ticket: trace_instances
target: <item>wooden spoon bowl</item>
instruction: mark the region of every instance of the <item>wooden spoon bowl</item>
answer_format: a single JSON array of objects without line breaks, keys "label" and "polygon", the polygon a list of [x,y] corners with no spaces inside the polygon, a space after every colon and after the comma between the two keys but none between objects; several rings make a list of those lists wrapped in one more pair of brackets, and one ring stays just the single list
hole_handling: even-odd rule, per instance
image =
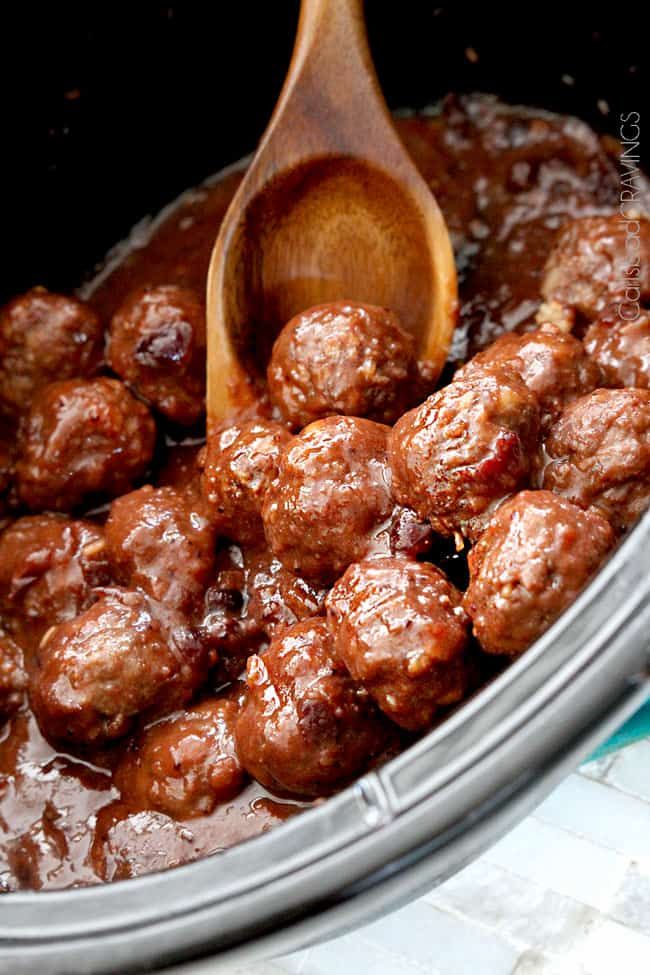
[{"label": "wooden spoon bowl", "polygon": [[210,426],[253,398],[278,330],[296,313],[325,301],[345,299],[363,301],[391,308],[417,340],[419,354],[439,372],[445,362],[456,318],[457,294],[453,254],[446,226],[435,199],[400,142],[379,88],[366,40],[361,0],[303,0],[296,44],[287,79],[272,118],[255,157],[227,213],[214,248],[208,278],[207,307],[208,335],[208,417]]}]

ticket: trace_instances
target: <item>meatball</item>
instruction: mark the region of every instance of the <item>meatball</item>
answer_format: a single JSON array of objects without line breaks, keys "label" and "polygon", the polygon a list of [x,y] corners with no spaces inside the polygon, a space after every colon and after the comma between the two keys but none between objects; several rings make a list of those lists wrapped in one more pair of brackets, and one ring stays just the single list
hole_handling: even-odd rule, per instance
[{"label": "meatball", "polygon": [[103,352],[103,331],[100,321],[92,308],[79,300],[48,292],[45,288],[37,287],[14,299],[0,311],[0,410],[13,415],[21,413],[28,408],[35,393],[44,386],[56,380],[90,376],[95,372],[101,363]]},{"label": "meatball", "polygon": [[391,432],[389,450],[394,495],[401,503],[411,506],[421,518],[428,519],[435,530],[444,535],[461,533],[472,539],[478,535],[489,513],[502,499],[522,486],[529,476],[539,428],[539,409],[536,398],[517,375],[495,367],[487,373],[469,376],[445,387],[400,419]]},{"label": "meatball", "polygon": [[193,291],[174,285],[139,288],[128,296],[111,320],[108,359],[112,369],[169,420],[182,425],[191,425],[203,415],[205,407],[206,369],[206,327],[204,306]]},{"label": "meatball", "polygon": [[128,733],[138,715],[155,718],[182,706],[205,678],[209,661],[192,633],[177,625],[176,619],[140,592],[109,588],[85,613],[53,628],[41,642],[37,656],[37,665],[30,679],[30,701],[43,735],[77,744],[100,744]]},{"label": "meatball", "polygon": [[16,521],[0,535],[0,613],[15,639],[27,649],[35,648],[46,631],[52,626],[76,616],[86,605],[94,587],[108,584],[110,577],[103,530],[92,522],[81,520],[72,520],[62,515],[44,514],[24,517]]},{"label": "meatball", "polygon": [[285,419],[296,427],[303,427],[314,421],[333,414],[342,414],[362,417],[388,424],[393,423],[414,402],[413,391],[418,379],[414,340],[401,326],[396,316],[384,308],[352,302],[335,302],[314,307],[291,319],[282,330],[275,342],[267,372],[269,395]]},{"label": "meatball", "polygon": [[466,651],[469,623],[461,604],[461,595],[437,567],[402,558],[382,557],[351,565],[327,596],[327,618],[335,652],[345,665],[353,678],[363,685],[386,715],[406,730],[416,731],[429,727],[439,707],[456,703],[463,697],[467,684]]},{"label": "meatball", "polygon": [[650,391],[639,389],[601,389],[577,400],[566,409],[545,442],[546,465],[541,478],[543,487],[563,496],[583,508],[596,505],[618,531],[624,531],[636,521],[650,503]]},{"label": "meatball", "polygon": [[584,344],[586,351],[599,366],[603,377],[603,385],[609,387],[625,387],[650,388],[650,312],[642,312],[633,320],[626,322],[614,315],[601,318],[590,326],[585,335]]},{"label": "meatball", "polygon": [[190,614],[198,607],[213,573],[215,564],[215,533],[202,508],[191,494],[186,495],[171,487],[154,488],[148,485],[114,500],[105,526],[107,551],[116,581],[124,586],[141,588],[155,599],[183,613]]},{"label": "meatball", "polygon": [[362,771],[387,742],[386,729],[367,692],[353,681],[341,663],[334,658],[326,621],[322,618],[299,622],[277,637],[263,655],[250,657],[247,666],[247,694],[235,726],[235,735],[238,755],[245,769],[264,786],[276,792],[306,797],[318,796],[336,790]]},{"label": "meatball", "polygon": [[5,632],[0,629],[0,720],[5,719],[19,709],[22,704],[27,685],[27,681],[22,650]]},{"label": "meatball", "polygon": [[211,813],[217,804],[231,799],[241,791],[245,781],[245,774],[235,752],[234,725],[239,709],[237,702],[227,698],[206,700],[185,711],[164,719],[149,727],[136,739],[115,771],[114,780],[121,792],[122,798],[133,807],[161,811],[179,820]]},{"label": "meatball", "polygon": [[18,492],[22,501],[33,510],[45,509],[71,511],[88,499],[98,495],[114,496],[128,491],[145,472],[153,456],[156,434],[155,424],[146,406],[133,397],[120,381],[103,377],[93,380],[69,380],[53,383],[37,393],[25,420],[16,468]]},{"label": "meatball", "polygon": [[522,491],[500,507],[469,556],[470,583],[464,597],[464,607],[472,619],[474,632],[484,651],[491,654],[517,655],[527,649],[560,615],[574,600],[601,563],[614,541],[612,529],[606,520],[594,510],[583,511],[575,505],[547,491]]},{"label": "meatball", "polygon": [[229,538],[244,544],[255,544],[265,540],[261,512],[265,492],[276,477],[280,455],[291,436],[285,428],[276,422],[254,419],[229,426],[210,439],[206,451],[202,481],[204,498],[220,532]]},{"label": "meatball", "polygon": [[552,324],[548,323],[535,330],[523,335],[508,333],[501,336],[484,351],[476,355],[455,374],[455,382],[474,376],[479,380],[482,373],[495,369],[517,374],[536,397],[540,406],[543,425],[547,427],[559,414],[566,404],[597,387],[601,381],[600,371],[596,363],[588,357],[581,342]]},{"label": "meatball", "polygon": [[280,458],[278,477],[267,490],[262,512],[266,536],[273,554],[295,573],[326,584],[337,578],[348,565],[367,556],[377,544],[376,534],[393,510],[387,454],[388,427],[360,418],[333,416],[309,425],[287,445]]},{"label": "meatball", "polygon": [[568,306],[584,319],[593,321],[612,305],[621,312],[639,303],[647,304],[650,299],[650,221],[644,218],[638,219],[638,234],[632,232],[636,227],[617,216],[597,216],[573,220],[561,231],[547,261],[541,289],[545,299]]}]

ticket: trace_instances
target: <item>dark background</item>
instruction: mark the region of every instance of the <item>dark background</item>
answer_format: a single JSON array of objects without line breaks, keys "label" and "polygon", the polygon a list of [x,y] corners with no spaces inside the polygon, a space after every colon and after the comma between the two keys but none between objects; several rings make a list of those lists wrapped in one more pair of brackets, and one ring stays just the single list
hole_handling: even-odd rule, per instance
[{"label": "dark background", "polygon": [[[0,300],[35,283],[69,289],[141,216],[157,210],[180,191],[253,149],[273,108],[290,55],[299,3],[279,1],[216,3],[145,3],[12,5],[12,15],[0,14],[0,167],[3,179],[3,258]],[[576,113],[602,130],[617,133],[619,111],[645,112],[647,79],[643,74],[645,34],[640,15],[629,7],[590,8],[584,19],[568,19],[569,5],[473,6],[459,3],[442,6],[426,2],[368,0],[367,7],[371,43],[382,83],[391,107],[423,107],[450,90],[485,90],[508,99]],[[479,56],[473,64],[465,54],[469,47]],[[609,116],[598,107],[599,99],[610,106]]]}]

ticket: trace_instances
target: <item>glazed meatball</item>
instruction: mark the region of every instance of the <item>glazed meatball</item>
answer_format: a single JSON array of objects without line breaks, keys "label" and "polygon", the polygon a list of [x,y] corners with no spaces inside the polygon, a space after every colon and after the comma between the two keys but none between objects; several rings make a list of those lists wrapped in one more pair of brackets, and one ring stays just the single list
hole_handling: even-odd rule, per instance
[{"label": "glazed meatball", "polygon": [[75,744],[101,744],[128,733],[138,715],[155,718],[182,706],[205,678],[209,662],[192,633],[178,625],[174,617],[140,592],[110,588],[84,613],[53,628],[41,642],[37,657],[37,665],[30,679],[30,702],[43,734],[54,739],[66,740]]},{"label": "glazed meatball", "polygon": [[474,376],[480,379],[480,375],[495,369],[517,374],[536,397],[540,406],[543,426],[548,427],[559,414],[564,406],[578,397],[595,389],[601,383],[600,371],[596,363],[588,357],[582,344],[578,339],[562,331],[553,324],[548,323],[535,330],[523,335],[508,333],[501,336],[484,351],[476,355],[455,374],[455,382]]},{"label": "glazed meatball", "polygon": [[186,819],[211,813],[217,804],[231,799],[241,791],[245,781],[245,774],[236,754],[234,738],[234,725],[239,709],[237,702],[227,698],[205,700],[206,701],[156,723],[139,735],[115,771],[114,780],[121,792],[123,800],[135,807],[160,811],[178,819]]},{"label": "glazed meatball", "polygon": [[51,293],[39,286],[14,299],[0,311],[0,409],[10,414],[19,414],[28,408],[35,393],[44,386],[56,380],[90,376],[95,372],[101,363],[103,351],[103,329],[95,312],[86,304],[73,298]]},{"label": "glazed meatball", "polygon": [[293,572],[325,584],[337,578],[348,565],[367,556],[377,544],[376,535],[393,511],[387,455],[388,427],[364,419],[334,416],[312,423],[290,442],[282,453],[277,478],[267,490],[262,513],[267,540],[273,553]]},{"label": "glazed meatball", "polygon": [[22,650],[4,631],[0,629],[0,721],[9,717],[22,705],[27,685],[27,681]]},{"label": "glazed meatball", "polygon": [[175,285],[164,285],[155,287],[142,287],[130,294],[111,320],[108,356],[110,366],[119,376],[169,420],[182,425],[191,425],[203,415],[205,407],[206,367],[206,330],[204,305],[192,291]]},{"label": "glazed meatball", "polygon": [[461,595],[437,567],[402,558],[382,557],[351,565],[327,596],[327,618],[335,652],[353,677],[365,687],[385,714],[403,728],[414,731],[429,727],[439,707],[457,703],[463,696],[467,685],[465,652],[468,641],[469,620],[461,606]]},{"label": "glazed meatball", "polygon": [[452,382],[400,419],[391,432],[389,450],[394,494],[398,501],[413,508],[419,517],[429,519],[435,531],[443,535],[462,534],[472,539],[478,535],[490,511],[505,497],[525,484],[529,476],[539,428],[539,409],[536,398],[517,375],[495,368],[487,373]]},{"label": "glazed meatball", "polygon": [[546,465],[541,478],[542,486],[572,501],[581,507],[597,506],[617,530],[623,531],[632,525],[645,510],[650,500],[650,391],[639,389],[601,389],[577,400],[566,409],[545,442]]},{"label": "glazed meatball", "polygon": [[242,544],[256,544],[264,541],[264,529],[261,512],[265,492],[277,476],[280,454],[292,436],[277,422],[262,420],[249,420],[229,426],[210,439],[206,451],[202,481],[204,497],[211,515],[223,535]]},{"label": "glazed meatball", "polygon": [[123,496],[113,501],[105,528],[107,551],[115,580],[124,586],[142,589],[155,599],[185,614],[190,614],[197,609],[212,576],[215,564],[215,533],[201,506],[191,494],[185,495],[171,487],[154,488],[148,485]]},{"label": "glazed meatball", "polygon": [[333,414],[360,416],[390,425],[414,402],[413,393],[418,375],[413,338],[403,330],[396,316],[384,308],[352,302],[335,302],[314,307],[291,319],[282,330],[275,342],[267,372],[269,394],[284,418],[296,427],[303,427],[314,421]]},{"label": "glazed meatball", "polygon": [[32,510],[48,509],[69,512],[94,496],[114,496],[128,491],[145,472],[152,458],[156,434],[155,424],[146,406],[133,397],[120,381],[103,377],[90,381],[77,379],[53,383],[37,393],[25,420],[16,467],[18,491],[21,500]]},{"label": "glazed meatball", "polygon": [[592,322],[611,306],[622,312],[638,303],[647,304],[650,299],[650,221],[644,218],[638,219],[638,235],[631,233],[633,226],[617,216],[583,218],[569,222],[560,233],[546,264],[541,291],[546,299],[568,306],[584,319]]},{"label": "glazed meatball", "polygon": [[575,505],[547,491],[522,491],[501,506],[469,556],[470,583],[464,597],[464,607],[472,619],[474,632],[484,651],[491,654],[518,655],[529,647],[560,615],[573,601],[600,565],[614,541],[612,529],[606,520],[594,510],[583,511]]},{"label": "glazed meatball", "polygon": [[650,388],[650,313],[643,312],[633,320],[626,322],[615,316],[604,317],[593,323],[585,334],[584,345],[588,354],[599,365],[603,378],[602,386],[611,387],[623,387]]},{"label": "glazed meatball", "polygon": [[306,797],[318,796],[336,790],[364,769],[386,743],[386,729],[367,692],[353,681],[341,663],[333,657],[326,620],[314,619],[298,623],[276,638],[263,655],[250,657],[247,666],[247,694],[235,726],[235,735],[238,755],[245,769],[264,786],[276,792]]},{"label": "glazed meatball", "polygon": [[44,514],[24,517],[16,521],[0,535],[0,613],[15,639],[27,649],[34,649],[49,627],[74,617],[86,606],[94,587],[108,584],[110,577],[103,530],[92,522],[70,519],[62,515]]}]

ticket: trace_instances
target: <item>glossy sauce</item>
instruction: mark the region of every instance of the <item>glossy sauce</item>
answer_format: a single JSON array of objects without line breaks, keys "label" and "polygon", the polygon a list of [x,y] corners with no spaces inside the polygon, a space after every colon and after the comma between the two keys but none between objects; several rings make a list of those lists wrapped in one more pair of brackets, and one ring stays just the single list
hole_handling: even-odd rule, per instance
[{"label": "glossy sauce", "polygon": [[[619,186],[612,145],[578,121],[527,109],[509,108],[490,98],[474,96],[463,99],[449,98],[434,115],[398,119],[400,135],[438,198],[452,234],[460,277],[461,315],[451,358],[459,361],[506,329],[531,327],[540,302],[538,281],[558,228],[569,218],[609,212],[618,204]],[[275,799],[256,783],[248,786],[236,799],[217,808],[211,815],[178,824],[157,813],[130,812],[112,782],[111,770],[123,745],[82,757],[58,751],[44,740],[29,712],[23,709],[0,729],[0,889],[59,888],[136,875],[218,851],[271,828],[308,804]],[[106,324],[128,293],[140,285],[179,284],[203,293],[210,256],[219,225],[245,170],[242,165],[183,195],[154,221],[142,226],[110,256],[104,269],[80,289],[80,295],[90,301]],[[449,564],[459,560],[458,575],[465,573],[465,560],[450,548]],[[193,438],[200,443],[203,432],[198,428]]]}]

